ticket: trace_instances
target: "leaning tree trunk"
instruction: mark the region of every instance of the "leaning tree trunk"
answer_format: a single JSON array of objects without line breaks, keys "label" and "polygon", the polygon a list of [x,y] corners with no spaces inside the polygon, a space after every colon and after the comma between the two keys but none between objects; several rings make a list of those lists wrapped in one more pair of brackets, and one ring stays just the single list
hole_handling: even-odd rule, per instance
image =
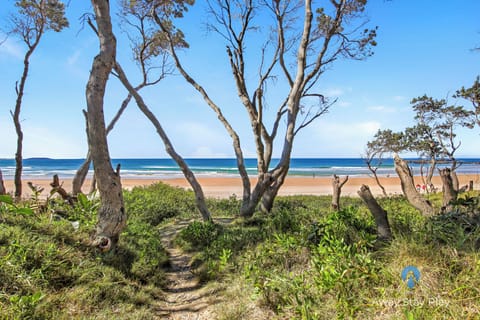
[{"label": "leaning tree trunk", "polygon": [[[89,151],[84,162],[82,164],[77,171],[73,179],[72,184],[72,194],[75,195],[82,192],[82,187],[85,181],[86,177],[88,173],[91,162],[91,156]],[[119,109],[116,114],[110,122],[106,129],[106,133],[108,137],[108,135],[114,127],[127,107],[133,95],[129,94],[123,101]],[[143,83],[135,88],[135,90],[139,90],[145,86]],[[92,185],[93,183],[93,177],[92,179]]]},{"label": "leaning tree trunk", "polygon": [[135,88],[130,83],[119,63],[115,63],[114,68],[118,77],[129,93],[129,94],[133,96],[139,108],[150,121],[153,124],[164,144],[167,152],[179,166],[188,182],[191,186],[195,194],[196,201],[196,205],[201,214],[204,221],[211,221],[211,215],[207,207],[204,194],[200,184],[182,157],[178,154],[163,128],[158,120],[145,103],[143,99]]},{"label": "leaning tree trunk", "polygon": [[91,162],[91,156],[89,151],[85,160],[79,168],[76,173],[72,181],[72,195],[76,195],[80,193],[82,193],[82,187],[85,181],[86,177],[88,173]]},{"label": "leaning tree trunk", "polygon": [[458,195],[458,191],[456,190],[455,190],[450,168],[444,168],[438,170],[442,181],[443,186],[442,189],[443,193],[443,197],[442,210],[447,211],[451,209],[451,202],[456,200]]},{"label": "leaning tree trunk", "polygon": [[89,148],[91,154],[100,195],[101,204],[99,209],[96,230],[92,244],[105,251],[115,247],[121,232],[125,226],[127,217],[125,211],[123,200],[122,188],[118,167],[115,172],[111,165],[106,135],[103,108],[105,90],[109,75],[115,63],[116,55],[116,41],[112,29],[109,4],[109,0],[92,0],[92,5],[95,13],[101,52],[94,59],[86,89],[87,111],[87,125]]},{"label": "leaning tree trunk", "polygon": [[358,194],[367,206],[369,210],[372,214],[374,218],[377,227],[377,231],[378,239],[382,241],[386,241],[391,240],[392,236],[390,226],[388,220],[387,212],[381,207],[373,196],[368,186],[366,185],[362,185],[360,191],[359,189]]},{"label": "leaning tree trunk", "polygon": [[430,216],[434,214],[434,209],[428,201],[417,191],[411,171],[406,162],[397,155],[395,155],[394,159],[395,165],[395,169],[401,181],[402,190],[405,196],[410,203],[412,205],[420,211],[426,216]]},{"label": "leaning tree trunk", "polygon": [[4,184],[3,175],[1,169],[0,170],[0,195],[5,195],[6,193],[6,189]]},{"label": "leaning tree trunk", "polygon": [[341,190],[342,188],[348,180],[349,176],[347,175],[343,180],[339,179],[341,178],[335,174],[333,175],[332,184],[333,190],[332,201],[331,205],[333,210],[338,211],[340,210],[340,200]]},{"label": "leaning tree trunk", "polygon": [[16,168],[14,177],[15,193],[14,193],[16,200],[20,199],[22,195],[22,179],[21,179],[23,168],[23,158],[22,154],[23,150],[23,133],[21,125],[20,114],[22,102],[26,81],[28,76],[29,66],[29,62],[30,58],[38,44],[40,39],[41,34],[36,39],[33,45],[29,46],[29,48],[25,55],[24,60],[24,67],[20,82],[16,87],[17,97],[14,111],[11,113],[13,120],[17,137],[17,145],[15,157]]}]

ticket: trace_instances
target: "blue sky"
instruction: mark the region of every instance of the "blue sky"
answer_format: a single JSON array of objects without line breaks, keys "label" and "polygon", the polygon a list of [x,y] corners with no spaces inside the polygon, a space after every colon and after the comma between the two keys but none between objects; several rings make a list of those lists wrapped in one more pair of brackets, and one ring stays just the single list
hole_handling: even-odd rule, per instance
[{"label": "blue sky", "polygon": [[[324,75],[319,84],[319,90],[327,96],[338,98],[338,102],[328,113],[297,135],[293,157],[360,157],[366,144],[378,129],[402,130],[414,122],[409,101],[413,98],[425,94],[438,98],[446,98],[462,86],[469,86],[480,72],[480,52],[470,50],[480,44],[480,0],[402,0],[384,1],[378,0],[370,2],[367,12],[371,25],[379,27],[375,54],[366,61],[338,61]],[[60,34],[47,33],[31,60],[31,67],[21,115],[24,132],[24,157],[81,158],[85,156],[87,148],[84,119],[81,110],[85,108],[85,88],[92,60],[98,49],[98,41],[88,28],[82,28],[79,17],[90,10],[90,1],[72,1],[67,12],[71,27]],[[179,75],[168,78],[156,87],[143,91],[144,98],[161,122],[179,152],[185,157],[232,157],[233,153],[230,140],[223,127],[199,95]],[[250,128],[244,109],[240,108],[223,45],[215,35],[206,33],[200,21],[205,18],[202,0],[196,5],[181,23],[191,48],[180,53],[185,66],[206,89],[211,97],[225,110],[225,114],[240,134],[246,157],[253,157],[255,148],[249,132]],[[0,158],[14,158],[16,137],[10,115],[15,103],[15,83],[21,76],[25,47],[17,39],[10,37],[0,47]],[[109,137],[111,156],[115,158],[167,157],[162,143],[149,122],[132,102]],[[127,40],[116,22],[114,26],[118,39],[118,58],[134,84],[138,81],[138,73],[132,61]],[[126,93],[116,79],[111,78],[106,92],[105,111],[107,122],[114,115]],[[480,156],[479,127],[461,131],[462,148],[457,153],[462,156]],[[3,29],[13,1],[4,1],[0,13]]]}]

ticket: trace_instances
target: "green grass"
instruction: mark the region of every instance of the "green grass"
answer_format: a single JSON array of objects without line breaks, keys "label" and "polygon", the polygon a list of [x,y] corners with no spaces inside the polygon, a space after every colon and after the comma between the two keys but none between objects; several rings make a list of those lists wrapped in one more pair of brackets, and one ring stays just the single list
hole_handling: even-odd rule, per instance
[{"label": "green grass", "polygon": [[[208,204],[214,214],[216,223],[203,223],[194,207],[193,193],[161,184],[125,192],[126,209],[129,215],[128,225],[121,237],[117,253],[102,254],[89,247],[89,235],[94,225],[97,200],[84,197],[73,209],[59,202],[52,202],[45,212],[30,203],[15,205],[6,198],[0,198],[0,319],[152,319],[158,317],[157,308],[166,295],[162,290],[165,286],[164,268],[168,263],[168,257],[160,241],[158,227],[179,220],[194,220],[176,235],[175,244],[192,253],[197,275],[221,289],[224,301],[212,307],[219,319],[277,318],[284,319],[480,319],[480,227],[478,194],[463,194],[453,212],[431,218],[424,218],[401,197],[379,199],[380,204],[387,210],[394,238],[390,243],[380,245],[376,241],[374,220],[358,198],[342,198],[343,211],[333,213],[330,208],[331,197],[301,196],[279,197],[271,214],[265,215],[258,213],[251,219],[234,219],[240,201],[236,198],[219,200],[209,199]],[[420,281],[414,289],[409,289],[399,276],[406,265],[415,265],[421,272]],[[437,203],[442,199],[438,195],[430,200]],[[79,228],[75,229],[71,221],[78,221]],[[51,214],[59,211],[63,218]]]}]

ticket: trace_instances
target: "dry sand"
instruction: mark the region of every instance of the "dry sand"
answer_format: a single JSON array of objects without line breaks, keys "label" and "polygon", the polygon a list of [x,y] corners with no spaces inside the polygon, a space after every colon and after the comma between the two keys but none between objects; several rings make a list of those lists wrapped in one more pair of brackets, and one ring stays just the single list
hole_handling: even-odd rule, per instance
[{"label": "dry sand", "polygon": [[[332,177],[311,177],[289,176],[280,190],[279,195],[327,195],[332,194]],[[242,186],[240,178],[230,177],[200,177],[198,179],[203,188],[205,195],[209,197],[226,198],[234,194],[238,196],[242,196]],[[348,181],[342,189],[342,195],[347,196],[357,196],[357,192],[362,184],[368,184],[374,195],[381,195],[381,190],[377,185],[374,179],[370,177],[350,177]],[[123,188],[130,189],[136,186],[146,186],[156,182],[161,181],[170,185],[185,188],[190,188],[188,182],[182,178],[158,180],[154,179],[122,179]],[[381,177],[380,180],[388,194],[401,194],[400,180],[395,176],[393,177]],[[23,192],[25,197],[31,193],[30,188],[25,184],[29,181],[35,185],[45,188],[44,195],[51,190],[50,183],[53,180],[31,180],[25,179]],[[474,188],[478,190],[480,185],[480,175],[459,175],[460,185],[466,185],[470,180],[474,181]],[[5,185],[7,191],[12,192],[14,188],[12,180],[6,180]],[[67,191],[71,191],[71,180],[62,180],[61,182]],[[433,180],[434,185],[441,190],[441,182],[439,177],[435,176]],[[91,181],[86,181],[84,191],[88,190]],[[422,184],[420,176],[415,178],[416,183]],[[252,179],[253,184],[256,179]]]}]

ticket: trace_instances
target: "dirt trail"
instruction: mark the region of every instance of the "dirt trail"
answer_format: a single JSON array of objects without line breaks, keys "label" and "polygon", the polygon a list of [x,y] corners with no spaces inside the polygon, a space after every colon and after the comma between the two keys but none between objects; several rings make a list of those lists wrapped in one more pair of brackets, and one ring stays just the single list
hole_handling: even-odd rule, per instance
[{"label": "dirt trail", "polygon": [[162,242],[170,257],[170,266],[166,273],[167,287],[165,290],[166,295],[164,303],[160,306],[159,315],[162,319],[183,320],[190,320],[215,319],[216,317],[213,310],[213,306],[221,301],[218,295],[218,289],[216,289],[201,283],[190,266],[191,256],[174,247],[173,242],[175,235],[193,221],[180,221],[172,225],[165,227],[160,231]]}]

